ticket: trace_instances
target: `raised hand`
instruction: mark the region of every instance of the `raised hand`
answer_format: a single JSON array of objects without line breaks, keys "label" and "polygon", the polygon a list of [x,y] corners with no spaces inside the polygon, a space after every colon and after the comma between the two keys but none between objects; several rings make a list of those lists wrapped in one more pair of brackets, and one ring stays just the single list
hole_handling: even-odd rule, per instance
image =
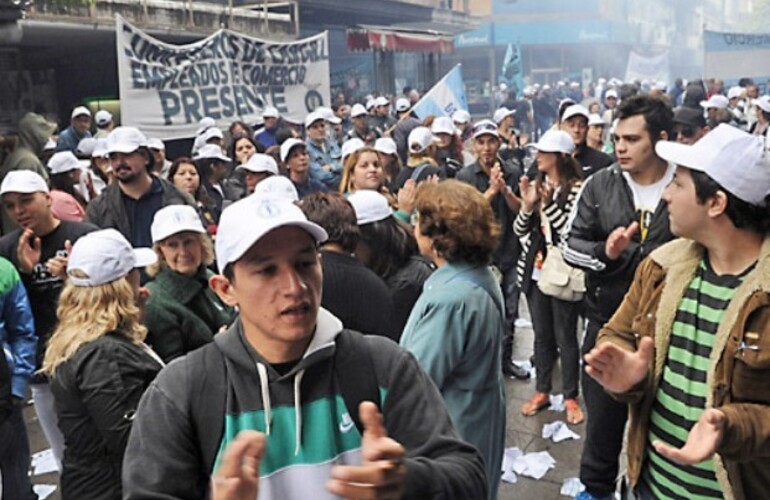
[{"label": "raised hand", "polygon": [[593,349],[584,357],[586,364],[586,372],[606,389],[616,393],[624,393],[630,390],[646,377],[654,354],[654,346],[651,337],[644,337],[639,340],[637,351],[631,352],[609,342],[604,343]]},{"label": "raised hand", "polygon": [[63,280],[66,279],[66,269],[68,262],[68,257],[72,249],[72,245],[70,241],[66,239],[65,244],[66,256],[59,255],[49,259],[46,263],[46,269],[51,275],[59,277]]},{"label": "raised hand", "polygon": [[619,258],[622,253],[628,246],[632,237],[639,228],[638,222],[632,222],[627,228],[621,227],[616,228],[608,237],[605,244],[605,253],[610,260],[615,260]]},{"label": "raised hand", "polygon": [[540,196],[539,181],[532,182],[525,174],[519,181],[519,189],[521,196],[520,195],[522,209],[527,213],[531,213],[540,200]]},{"label": "raised hand", "polygon": [[19,238],[17,249],[17,256],[22,272],[30,274],[41,259],[41,239],[34,235],[32,228],[27,228],[22,233]]},{"label": "raised hand", "polygon": [[653,441],[652,445],[659,454],[679,464],[688,465],[698,464],[711,458],[721,443],[724,434],[725,420],[725,414],[717,409],[711,408],[705,410],[690,431],[685,445],[681,448],[674,448],[658,440]]},{"label": "raised hand", "polygon": [[364,401],[359,407],[360,419],[364,427],[362,439],[362,452],[363,464],[359,466],[335,466],[332,470],[332,475],[326,486],[331,493],[349,499],[400,499],[403,492],[406,470],[403,460],[406,451],[399,443],[388,437],[382,422],[382,416],[373,403]]},{"label": "raised hand", "polygon": [[240,432],[232,442],[228,444],[223,455],[221,465],[212,478],[212,489],[211,496],[212,500],[253,500],[257,498],[258,494],[260,462],[264,454],[265,448],[265,437],[263,433],[251,430],[245,430]]},{"label": "raised hand", "polygon": [[417,185],[415,180],[410,178],[405,183],[402,188],[397,192],[398,209],[407,214],[411,214],[414,208],[414,202],[416,194],[416,189]]},{"label": "raised hand", "polygon": [[484,193],[484,195],[487,200],[490,200],[500,192],[500,188],[505,186],[504,178],[502,172],[499,162],[496,162],[490,171],[490,180],[488,189]]}]

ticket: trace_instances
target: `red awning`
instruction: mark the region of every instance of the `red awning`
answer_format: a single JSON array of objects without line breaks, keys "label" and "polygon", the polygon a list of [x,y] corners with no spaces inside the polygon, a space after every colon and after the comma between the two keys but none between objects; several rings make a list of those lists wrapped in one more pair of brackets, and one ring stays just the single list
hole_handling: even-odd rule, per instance
[{"label": "red awning", "polygon": [[453,52],[453,37],[434,33],[413,31],[409,32],[375,28],[348,29],[347,36],[347,44],[350,51],[368,51],[372,50],[406,52],[449,53]]}]

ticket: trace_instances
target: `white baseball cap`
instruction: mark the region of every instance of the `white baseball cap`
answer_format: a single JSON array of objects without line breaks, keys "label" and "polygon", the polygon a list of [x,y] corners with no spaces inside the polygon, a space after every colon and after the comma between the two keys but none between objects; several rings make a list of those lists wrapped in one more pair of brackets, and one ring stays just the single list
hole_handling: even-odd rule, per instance
[{"label": "white baseball cap", "polygon": [[764,152],[763,138],[749,134],[727,124],[721,124],[691,146],[668,141],[659,141],[655,148],[657,154],[663,159],[690,169],[705,173],[726,190],[745,202],[759,206],[765,206],[765,198],[770,192],[770,160]]},{"label": "white baseball cap", "polygon": [[97,126],[105,126],[110,123],[113,119],[112,115],[109,111],[105,110],[98,110],[95,115],[95,119]]},{"label": "white baseball cap", "polygon": [[390,102],[387,98],[383,96],[380,96],[375,99],[375,103],[373,104],[377,107],[384,106],[389,106]]},{"label": "white baseball cap", "polygon": [[431,129],[432,133],[435,134],[443,133],[453,135],[456,133],[454,123],[450,117],[446,116],[440,116],[435,118],[432,124]]},{"label": "white baseball cap", "polygon": [[309,128],[313,123],[320,121],[325,121],[325,117],[317,110],[310,113],[306,116],[304,123],[305,128]]},{"label": "white baseball cap", "polygon": [[572,154],[575,147],[573,140],[569,134],[560,130],[549,130],[543,134],[538,142],[534,144],[534,148],[541,152],[556,153]]},{"label": "white baseball cap", "polygon": [[397,147],[395,142],[392,138],[388,137],[379,138],[375,141],[374,148],[375,150],[384,154],[393,155],[397,155]]},{"label": "white baseball cap", "polygon": [[199,136],[209,128],[216,126],[216,121],[211,117],[206,116],[200,119],[198,123],[199,127],[196,132],[196,136]]},{"label": "white baseball cap", "polygon": [[135,127],[122,126],[114,129],[107,138],[107,154],[118,153],[122,153],[126,154],[134,152],[141,147],[147,147],[147,138]]},{"label": "white baseball cap", "polygon": [[46,151],[55,150],[56,146],[56,141],[55,141],[51,138],[49,138],[46,142],[43,148],[43,151]]},{"label": "white baseball cap", "polygon": [[373,98],[369,99],[367,99],[365,103],[365,109],[370,110],[375,106],[376,100]]},{"label": "white baseball cap", "polygon": [[85,137],[79,141],[76,150],[77,155],[85,157],[90,157],[93,153],[96,146],[97,140],[92,137]]},{"label": "white baseball cap", "polygon": [[421,153],[430,147],[435,138],[431,130],[423,126],[418,126],[411,131],[408,137],[408,149],[410,153]]},{"label": "white baseball cap", "polygon": [[247,162],[236,167],[236,170],[244,170],[255,173],[269,173],[273,175],[279,175],[278,167],[272,156],[261,153],[256,153],[251,156]]},{"label": "white baseball cap", "polygon": [[365,115],[369,115],[365,107],[361,104],[357,103],[352,106],[350,113],[351,118],[355,118],[359,116]]},{"label": "white baseball cap", "polygon": [[164,142],[160,139],[156,138],[152,138],[148,139],[147,144],[148,148],[157,150],[161,151],[165,151],[165,146]]},{"label": "white baseball cap", "polygon": [[0,195],[8,193],[21,193],[26,194],[38,192],[43,192],[48,193],[49,189],[47,184],[43,177],[31,170],[15,170],[7,173],[0,186]]},{"label": "white baseball cap", "polygon": [[359,226],[384,220],[392,216],[393,212],[388,202],[387,198],[377,191],[371,190],[359,190],[349,196],[348,200],[354,208]]},{"label": "white baseball cap", "polygon": [[215,159],[224,162],[228,162],[232,159],[223,154],[222,150],[220,146],[215,144],[206,144],[200,148],[196,155],[194,159],[198,160],[205,159]]},{"label": "white baseball cap", "polygon": [[299,196],[296,188],[290,179],[284,176],[278,175],[269,177],[258,184],[255,189],[253,194],[249,196],[262,198],[263,199],[282,199],[294,202],[299,201]]},{"label": "white baseball cap", "polygon": [[296,226],[306,231],[320,244],[328,238],[326,231],[320,226],[308,220],[300,208],[290,200],[275,198],[264,198],[260,196],[250,196],[232,204],[223,211],[218,228],[215,247],[218,266],[222,273],[227,265],[237,261],[254,245],[266,235],[275,229],[288,226]]},{"label": "white baseball cap", "polygon": [[500,136],[498,131],[497,124],[490,120],[484,119],[477,122],[473,125],[472,132],[473,138],[475,139],[483,135],[491,135],[499,139]]},{"label": "white baseball cap", "polygon": [[452,119],[454,123],[459,123],[466,124],[470,122],[471,116],[469,112],[461,109],[456,111],[452,115]]},{"label": "white baseball cap", "polygon": [[503,107],[496,109],[493,115],[493,120],[496,124],[500,124],[506,117],[513,115],[517,111],[509,109],[506,107]]},{"label": "white baseball cap", "polygon": [[617,91],[614,89],[609,89],[605,94],[605,99],[609,98],[613,98],[618,99],[619,96],[618,95]]},{"label": "white baseball cap", "polygon": [[591,126],[606,126],[606,124],[600,115],[595,113],[591,113],[588,120],[588,125]]},{"label": "white baseball cap", "polygon": [[760,97],[755,101],[755,105],[765,112],[770,113],[770,96],[764,95]]},{"label": "white baseball cap", "polygon": [[262,117],[263,119],[270,118],[280,118],[280,114],[276,107],[270,106],[266,106],[268,107],[265,107],[262,113]]},{"label": "white baseball cap", "polygon": [[401,112],[407,111],[411,106],[409,99],[405,98],[401,97],[403,98],[399,98],[396,100],[395,107],[396,111]]},{"label": "white baseball cap", "polygon": [[286,162],[291,152],[294,148],[299,146],[306,147],[305,142],[300,139],[296,138],[289,138],[282,143],[280,147],[280,157],[282,162]]},{"label": "white baseball cap", "polygon": [[138,248],[134,249],[125,237],[115,229],[110,228],[89,233],[79,238],[73,246],[69,256],[67,267],[67,274],[73,285],[83,287],[94,287],[109,283],[126,276],[135,268],[145,267],[158,261],[154,251],[149,248]]},{"label": "white baseball cap", "polygon": [[202,132],[201,139],[202,143],[208,143],[209,140],[216,139],[224,139],[224,134],[219,128],[215,127],[211,127]]},{"label": "white baseball cap", "polygon": [[71,114],[71,119],[73,119],[77,117],[86,115],[90,117],[91,117],[91,113],[89,109],[87,107],[83,106],[78,106],[73,109],[73,110]]},{"label": "white baseball cap", "polygon": [[326,121],[336,125],[341,123],[341,118],[337,117],[333,110],[328,107],[323,106],[316,108],[315,112],[319,113],[323,118]]},{"label": "white baseball cap", "polygon": [[95,145],[91,155],[92,159],[94,157],[102,158],[108,156],[107,142],[107,138],[100,138],[96,140]]},{"label": "white baseball cap", "polygon": [[590,114],[587,108],[579,104],[574,104],[566,108],[562,117],[562,121],[567,121],[567,120],[576,116],[582,116],[586,118],[586,120],[590,120]]},{"label": "white baseball cap", "polygon": [[720,94],[715,94],[710,97],[707,101],[701,101],[700,104],[702,108],[708,109],[712,108],[721,109],[726,109],[729,104],[728,98]]},{"label": "white baseball cap", "polygon": [[151,227],[151,235],[153,244],[157,243],[173,235],[183,232],[194,232],[203,234],[207,233],[203,226],[199,215],[193,207],[186,205],[168,205],[155,213]]},{"label": "white baseball cap", "polygon": [[82,169],[89,165],[90,161],[80,161],[70,150],[55,153],[48,161],[47,166],[53,175],[69,172],[73,170]]},{"label": "white baseball cap", "polygon": [[729,88],[727,96],[729,101],[730,99],[743,97],[742,96],[744,91],[742,87],[738,86],[733,86]]},{"label": "white baseball cap", "polygon": [[341,159],[343,163],[347,157],[365,146],[364,141],[356,137],[348,140],[343,143],[341,149]]}]

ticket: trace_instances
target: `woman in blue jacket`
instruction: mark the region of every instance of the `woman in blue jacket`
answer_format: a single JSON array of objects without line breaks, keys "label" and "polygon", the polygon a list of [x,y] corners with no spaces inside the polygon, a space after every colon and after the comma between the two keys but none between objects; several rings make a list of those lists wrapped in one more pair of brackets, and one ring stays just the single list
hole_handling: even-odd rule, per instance
[{"label": "woman in blue jacket", "polygon": [[437,184],[425,183],[419,188],[415,201],[417,217],[414,231],[421,253],[433,261],[438,268],[424,283],[423,292],[413,308],[401,339],[401,345],[411,352],[441,391],[450,415],[462,438],[478,448],[485,460],[490,499],[496,498],[500,478],[505,436],[505,396],[500,366],[502,338],[505,326],[503,299],[500,286],[488,266],[499,239],[500,229],[489,204],[475,188],[459,181],[449,180]]}]

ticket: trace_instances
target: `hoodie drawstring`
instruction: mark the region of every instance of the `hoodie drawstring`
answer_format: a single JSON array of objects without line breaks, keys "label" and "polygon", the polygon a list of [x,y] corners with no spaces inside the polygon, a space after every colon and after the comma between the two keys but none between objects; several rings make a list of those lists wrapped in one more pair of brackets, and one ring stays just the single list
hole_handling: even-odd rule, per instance
[{"label": "hoodie drawstring", "polygon": [[295,417],[295,457],[299,454],[302,436],[302,422],[301,399],[301,382],[305,372],[304,370],[300,370],[295,376],[294,381],[294,395]]},{"label": "hoodie drawstring", "polygon": [[271,410],[271,404],[269,390],[267,368],[261,363],[257,363],[258,374],[259,374],[262,399],[262,404],[264,409],[265,427],[265,432],[268,437],[270,435],[270,431],[272,415]]}]

